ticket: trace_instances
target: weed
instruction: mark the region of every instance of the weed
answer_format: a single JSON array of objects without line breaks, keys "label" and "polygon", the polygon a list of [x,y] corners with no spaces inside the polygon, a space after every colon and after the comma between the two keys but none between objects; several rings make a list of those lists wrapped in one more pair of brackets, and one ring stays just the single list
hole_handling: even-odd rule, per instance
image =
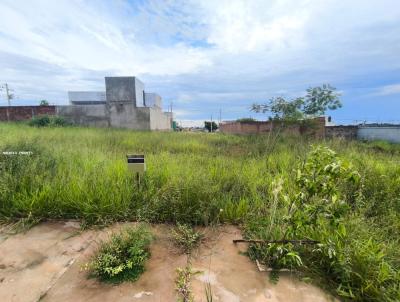
[{"label": "weed", "polygon": [[47,115],[42,115],[44,116],[34,117],[27,123],[31,126],[42,127],[49,126],[51,121],[50,122],[50,117]]},{"label": "weed", "polygon": [[177,271],[177,276],[175,282],[176,286],[176,290],[178,294],[179,298],[178,301],[181,302],[193,302],[194,300],[190,286],[192,276],[197,273],[192,270],[190,265],[188,265],[184,268],[177,268],[176,273]]},{"label": "weed", "polygon": [[87,266],[89,272],[89,276],[98,278],[99,280],[108,282],[117,283],[125,281],[136,281],[144,271],[145,267],[144,266],[146,261],[150,255],[149,246],[152,236],[146,226],[141,225],[137,227],[125,229],[119,233],[112,235],[110,240],[101,243],[99,249]]},{"label": "weed", "polygon": [[212,283],[208,282],[205,285],[205,289],[206,301],[209,302],[213,302],[213,296],[211,284]]},{"label": "weed", "polygon": [[[338,158],[335,152],[327,148],[316,147],[310,153],[306,161],[297,171],[296,186],[297,190],[290,196],[285,196],[290,205],[283,210],[284,216],[279,227],[285,229],[283,238],[300,239],[312,239],[320,242],[314,246],[272,244],[252,247],[252,256],[263,260],[265,264],[275,269],[285,268],[310,270],[325,276],[328,282],[336,285],[336,293],[342,297],[359,301],[372,300],[376,297],[383,301],[395,300],[399,296],[398,277],[393,266],[395,264],[385,257],[384,246],[371,238],[364,237],[362,233],[350,239],[350,234],[354,235],[355,225],[351,223],[355,218],[358,199],[349,199],[357,190],[361,175],[346,162]],[[365,225],[361,226],[366,229]]]},{"label": "weed", "polygon": [[71,125],[71,123],[64,118],[59,116],[55,116],[41,115],[42,116],[33,117],[28,123],[28,125],[36,127],[47,127],[51,126],[56,127],[63,127]]},{"label": "weed", "polygon": [[[400,247],[398,235],[400,231],[400,145],[379,142],[373,143],[338,140],[324,141],[288,136],[284,132],[254,136],[237,136],[221,134],[136,132],[131,130],[70,127],[31,127],[22,124],[0,123],[0,221],[59,219],[80,219],[85,226],[102,225],[117,221],[140,221],[179,223],[192,226],[209,225],[215,222],[234,223],[243,226],[247,237],[267,240],[289,238],[318,240],[322,245],[312,246],[251,246],[249,255],[276,267],[290,267],[323,282],[328,287],[347,299],[370,301],[400,301]],[[125,155],[134,152],[146,153],[147,170],[140,189],[134,186],[134,177],[127,169]],[[31,155],[4,155],[2,151],[33,151]],[[314,142],[320,147],[309,147]]]},{"label": "weed", "polygon": [[176,227],[172,232],[172,235],[175,242],[178,247],[186,254],[190,254],[193,249],[199,244],[201,238],[201,234],[193,229],[191,226],[178,223]]}]

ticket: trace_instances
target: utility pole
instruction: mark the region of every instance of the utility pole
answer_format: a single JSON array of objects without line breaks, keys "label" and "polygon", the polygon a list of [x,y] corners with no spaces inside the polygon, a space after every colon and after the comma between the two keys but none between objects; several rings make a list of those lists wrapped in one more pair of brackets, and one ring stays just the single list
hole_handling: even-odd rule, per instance
[{"label": "utility pole", "polygon": [[11,105],[11,100],[13,97],[14,96],[10,93],[11,89],[10,90],[7,83],[3,84],[5,85],[0,86],[0,91],[4,89],[5,89],[6,95],[7,100],[9,108]]},{"label": "utility pole", "polygon": [[6,95],[7,96],[8,106],[11,106],[10,99],[11,99],[10,96],[7,82],[5,85]]},{"label": "utility pole", "polygon": [[211,130],[211,134],[213,131],[213,118],[211,113],[211,124],[210,122]]},{"label": "utility pole", "polygon": [[222,121],[222,111],[220,107],[219,114],[219,125]]},{"label": "utility pole", "polygon": [[8,108],[6,108],[7,121],[11,120],[10,119],[9,107],[11,106],[11,102],[10,102],[14,95],[10,94],[10,90],[7,83],[3,84],[5,85],[0,86],[0,90],[1,92],[4,88],[5,89],[7,101],[8,103]]}]

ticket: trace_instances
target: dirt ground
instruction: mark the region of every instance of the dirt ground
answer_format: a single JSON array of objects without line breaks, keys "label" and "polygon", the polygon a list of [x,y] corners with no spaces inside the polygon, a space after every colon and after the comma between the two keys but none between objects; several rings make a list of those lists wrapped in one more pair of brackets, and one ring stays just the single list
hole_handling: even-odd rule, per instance
[{"label": "dirt ground", "polygon": [[[87,274],[83,268],[101,240],[125,225],[117,224],[107,229],[81,231],[77,222],[50,222],[37,225],[27,232],[14,235],[7,235],[0,230],[0,301],[69,301],[139,301],[177,301],[175,289],[176,268],[186,266],[187,256],[182,254],[174,247],[171,237],[170,227],[165,225],[151,226],[156,238],[151,246],[151,257],[147,263],[145,272],[137,282],[128,282],[118,285],[102,284],[93,279],[88,279]],[[191,285],[196,302],[206,301],[205,284],[211,284],[214,301],[225,302],[250,301],[248,302],[301,301],[314,302],[337,301],[315,286],[299,281],[296,277],[289,274],[282,274],[277,284],[270,283],[267,273],[258,271],[256,265],[239,252],[245,247],[233,245],[232,240],[241,237],[240,231],[234,226],[226,226],[213,229],[203,229],[204,239],[201,245],[194,253],[191,261],[193,270],[199,272],[193,276]]]}]

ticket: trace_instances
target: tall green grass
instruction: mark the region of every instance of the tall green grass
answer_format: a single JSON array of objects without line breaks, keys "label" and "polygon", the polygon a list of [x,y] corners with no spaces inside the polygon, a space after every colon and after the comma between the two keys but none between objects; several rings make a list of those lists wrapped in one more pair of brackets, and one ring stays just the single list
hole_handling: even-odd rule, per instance
[{"label": "tall green grass", "polygon": [[[141,219],[160,222],[177,222],[199,224],[207,224],[217,221],[230,221],[241,222],[253,205],[264,202],[268,196],[268,186],[275,174],[288,170],[297,160],[292,151],[280,146],[280,151],[266,157],[265,152],[269,147],[266,141],[259,141],[251,137],[242,137],[199,134],[135,132],[124,130],[76,128],[54,128],[38,129],[17,125],[2,125],[0,129],[0,149],[7,151],[32,151],[33,155],[0,155],[3,168],[1,179],[2,201],[0,208],[0,215],[7,217],[73,218],[83,219],[88,223],[101,223],[116,220],[132,220]],[[146,153],[147,172],[138,190],[133,176],[127,169],[125,155],[129,153]]]},{"label": "tall green grass", "polygon": [[[310,256],[313,265],[308,264],[308,274],[321,278],[328,286],[347,299],[364,301],[400,301],[399,279],[400,255],[399,233],[400,226],[400,147],[382,142],[374,143],[350,142],[341,140],[319,141],[303,137],[237,136],[218,134],[137,132],[119,129],[67,128],[35,128],[11,123],[0,125],[0,151],[32,151],[32,155],[5,155],[0,152],[0,220],[24,219],[71,218],[81,219],[84,224],[105,224],[115,221],[134,220],[208,225],[214,223],[232,223],[244,225],[249,236],[267,238],[283,236],[280,230],[286,203],[281,201],[279,195],[292,196],[296,193],[296,170],[306,159],[312,144],[319,144],[335,150],[340,158],[351,163],[360,174],[359,195],[346,223],[348,240],[340,250],[344,260],[339,267],[348,279],[332,278],[327,273],[325,258],[321,255],[315,259]],[[146,155],[147,171],[138,189],[134,177],[127,169],[125,154],[142,153]],[[345,197],[346,185],[339,188]],[[340,287],[343,283],[348,287],[345,291]]]}]

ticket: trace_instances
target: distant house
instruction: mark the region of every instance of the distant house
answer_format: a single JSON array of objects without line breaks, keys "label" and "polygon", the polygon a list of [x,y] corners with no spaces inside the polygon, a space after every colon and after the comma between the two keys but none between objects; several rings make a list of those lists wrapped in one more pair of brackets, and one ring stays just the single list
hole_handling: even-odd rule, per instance
[{"label": "distant house", "polygon": [[69,105],[59,106],[9,106],[0,107],[0,120],[7,121],[13,121],[26,120],[39,115],[56,115],[64,117],[75,124],[87,126],[104,127],[117,127],[141,130],[171,130],[173,119],[172,112],[162,112],[162,100],[160,96],[155,93],[149,93],[144,90],[144,83],[135,77],[105,77],[105,91],[68,91]]},{"label": "distant house", "polygon": [[68,92],[70,106],[57,106],[57,114],[67,118],[76,124],[103,127],[120,127],[141,130],[170,130],[172,127],[172,113],[162,111],[162,100],[160,96],[154,93],[146,93],[144,83],[135,77],[105,77],[105,92],[99,91],[72,91]]},{"label": "distant house", "polygon": [[106,93],[101,91],[69,91],[68,94],[69,101],[71,105],[91,105],[102,104],[106,104]]}]

